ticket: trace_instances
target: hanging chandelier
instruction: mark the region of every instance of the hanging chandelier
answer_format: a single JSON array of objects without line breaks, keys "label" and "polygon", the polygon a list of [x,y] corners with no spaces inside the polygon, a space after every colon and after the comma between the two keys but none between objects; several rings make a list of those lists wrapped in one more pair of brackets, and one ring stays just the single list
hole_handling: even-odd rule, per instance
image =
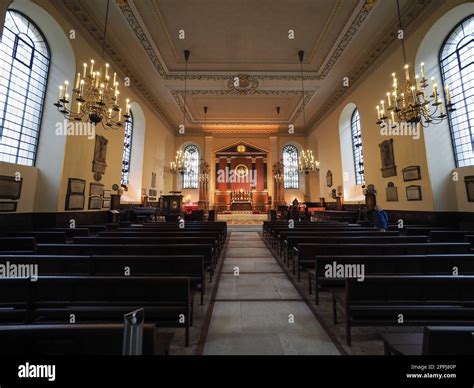
[{"label": "hanging chandelier", "polygon": [[300,173],[308,174],[311,172],[319,170],[319,165],[320,165],[319,161],[315,160],[313,155],[312,150],[308,149],[309,150],[302,150],[299,157],[298,164],[298,169]]},{"label": "hanging chandelier", "polygon": [[183,117],[183,125],[181,130],[183,137],[183,141],[182,145],[180,149],[176,151],[175,161],[170,163],[170,172],[174,174],[179,174],[184,175],[185,171],[190,167],[191,160],[187,160],[187,158],[184,152],[184,143],[186,120],[186,107],[187,85],[187,67],[190,54],[190,50],[184,50],[185,65],[184,86],[184,94]]},{"label": "hanging chandelier", "polygon": [[67,120],[82,121],[88,121],[96,125],[101,123],[105,129],[117,129],[130,120],[130,104],[127,98],[124,112],[119,104],[119,83],[117,80],[117,73],[113,72],[113,77],[111,77],[110,64],[104,63],[106,38],[109,14],[110,0],[108,0],[106,14],[103,37],[102,48],[102,58],[101,65],[97,71],[95,71],[95,60],[91,58],[90,66],[84,62],[82,74],[77,73],[74,86],[69,95],[69,80],[65,81],[64,85],[59,86],[59,93],[57,102],[54,104]]},{"label": "hanging chandelier", "polygon": [[[308,149],[306,150],[302,150],[299,157],[298,164],[298,169],[300,173],[308,174],[311,172],[319,170],[319,162],[315,160],[313,155],[312,150]],[[301,77],[302,91],[302,100],[303,118],[304,128],[306,127],[305,106],[305,96],[304,85],[303,68],[304,50],[299,50],[298,54],[300,62]]]},{"label": "hanging chandelier", "polygon": [[[407,63],[404,36],[401,40],[404,64],[405,82],[399,87],[398,81],[396,73],[392,73],[393,82],[392,86],[392,90],[386,93],[387,106],[384,99],[380,101],[380,105],[376,106],[377,114],[377,125],[384,126],[395,127],[400,123],[419,124],[425,128],[432,124],[437,124],[445,120],[449,114],[455,110],[449,87],[445,88],[446,103],[444,106],[439,89],[434,77],[431,77],[431,93],[427,90],[429,82],[426,76],[424,63],[420,63],[420,72],[421,76],[417,74],[416,66],[413,69],[413,74],[411,74],[410,67]],[[397,0],[397,8],[399,23],[399,30],[403,31],[399,0]],[[386,112],[390,112],[388,116]]]}]

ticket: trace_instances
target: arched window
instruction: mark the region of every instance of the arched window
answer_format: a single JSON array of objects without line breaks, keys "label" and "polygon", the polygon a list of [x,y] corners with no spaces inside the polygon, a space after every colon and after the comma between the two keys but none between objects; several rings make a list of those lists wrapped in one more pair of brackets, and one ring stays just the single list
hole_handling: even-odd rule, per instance
[{"label": "arched window", "polygon": [[356,108],[353,113],[351,119],[351,130],[353,150],[354,161],[355,175],[355,180],[357,185],[363,185],[365,181],[364,168],[363,149],[361,132],[360,119],[360,115],[358,109]]},{"label": "arched window", "polygon": [[283,155],[284,177],[284,189],[299,189],[299,184],[298,161],[298,151],[296,147],[292,145],[286,145],[283,149]]},{"label": "arched window", "polygon": [[456,110],[449,115],[449,120],[456,162],[457,167],[474,165],[474,58],[474,16],[472,15],[456,26],[446,39],[441,49],[439,59],[444,87],[449,86],[450,94]]},{"label": "arched window", "polygon": [[199,162],[200,158],[199,154],[199,150],[197,146],[193,144],[186,146],[184,150],[185,165],[185,169],[183,177],[183,189],[197,189],[199,184]]},{"label": "arched window", "polygon": [[121,183],[125,185],[129,184],[131,159],[132,148],[133,134],[133,127],[134,123],[132,110],[130,112],[130,116],[129,121],[125,123],[124,140],[124,144],[122,164],[122,168]]},{"label": "arched window", "polygon": [[30,19],[21,13],[11,10],[7,10],[2,38],[0,45],[0,161],[31,166],[35,164],[36,155],[39,137],[50,63],[50,52],[48,44],[42,33]]}]

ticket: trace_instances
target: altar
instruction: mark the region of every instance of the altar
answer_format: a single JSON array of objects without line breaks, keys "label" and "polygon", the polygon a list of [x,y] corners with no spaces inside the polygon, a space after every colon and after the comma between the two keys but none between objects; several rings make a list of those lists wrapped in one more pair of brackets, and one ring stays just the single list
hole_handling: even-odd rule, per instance
[{"label": "altar", "polygon": [[230,210],[233,211],[252,211],[253,209],[252,202],[250,201],[233,201],[231,204]]}]

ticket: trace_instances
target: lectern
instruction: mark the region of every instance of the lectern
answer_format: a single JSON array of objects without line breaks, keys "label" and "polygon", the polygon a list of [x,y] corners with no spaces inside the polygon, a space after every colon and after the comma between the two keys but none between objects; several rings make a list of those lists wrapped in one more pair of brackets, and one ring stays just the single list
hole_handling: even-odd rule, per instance
[{"label": "lectern", "polygon": [[169,195],[165,195],[161,196],[160,201],[160,206],[164,213],[173,214],[181,213],[182,211],[182,207],[183,197],[181,194],[173,193]]}]

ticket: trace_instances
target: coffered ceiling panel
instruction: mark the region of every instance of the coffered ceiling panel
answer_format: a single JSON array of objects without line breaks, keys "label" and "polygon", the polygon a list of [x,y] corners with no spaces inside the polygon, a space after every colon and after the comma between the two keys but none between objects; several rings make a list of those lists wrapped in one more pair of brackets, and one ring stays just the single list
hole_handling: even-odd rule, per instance
[{"label": "coffered ceiling panel", "polygon": [[[395,0],[115,0],[111,5],[106,50],[107,56],[117,65],[123,76],[130,77],[134,88],[172,131],[176,131],[186,111],[187,131],[196,132],[259,134],[286,131],[289,123],[294,124],[297,134],[303,134],[321,120],[387,50],[393,50],[399,43],[396,36],[398,23]],[[46,0],[67,18],[95,48],[100,50],[107,0]],[[408,35],[414,21],[421,17],[428,17],[445,0],[400,0],[403,21]],[[306,51],[303,65],[306,115],[302,114],[302,104],[300,65],[297,54],[300,49]],[[184,105],[184,52],[188,48],[191,52],[188,70],[186,109]],[[349,88],[342,87],[342,77],[348,77],[352,83]],[[203,106],[210,107],[205,129]],[[294,39],[288,39],[288,30],[294,30]],[[179,30],[185,31],[184,39],[180,39]],[[281,107],[280,115],[275,114],[277,105]],[[239,78],[239,86],[234,85],[235,76]],[[387,74],[401,69],[388,69]],[[80,62],[91,58],[76,58]]]},{"label": "coffered ceiling panel", "polygon": [[[297,51],[303,49],[307,54],[305,61],[315,71],[319,69],[341,36],[364,3],[358,0],[202,0],[198,1],[154,0],[142,0],[134,2],[137,12],[156,47],[161,54],[168,71],[182,70],[183,50],[188,48],[192,53],[192,69],[198,71],[228,71],[232,70],[247,71],[290,71],[298,68]],[[289,39],[289,30],[294,31],[293,39]],[[179,31],[184,31],[184,39],[180,35]]]}]

